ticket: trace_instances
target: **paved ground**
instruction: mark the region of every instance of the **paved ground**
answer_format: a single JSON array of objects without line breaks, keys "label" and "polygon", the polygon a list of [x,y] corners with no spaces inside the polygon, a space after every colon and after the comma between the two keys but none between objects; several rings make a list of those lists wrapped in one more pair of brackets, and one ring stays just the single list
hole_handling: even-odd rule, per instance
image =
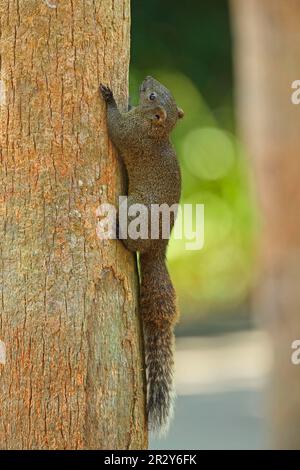
[{"label": "paved ground", "polygon": [[256,391],[243,390],[230,392],[178,397],[175,418],[168,435],[165,439],[151,439],[150,448],[155,449],[260,449],[266,447],[264,436],[264,427],[262,415],[258,412],[262,407],[262,395]]},{"label": "paved ground", "polygon": [[176,377],[178,398],[177,396],[175,418],[166,438],[150,440],[150,448],[155,449],[256,449],[267,448],[267,440],[264,421],[264,397],[263,390],[271,362],[270,350],[267,338],[262,332],[248,332],[212,338],[185,338],[178,342],[177,349],[177,373]]}]

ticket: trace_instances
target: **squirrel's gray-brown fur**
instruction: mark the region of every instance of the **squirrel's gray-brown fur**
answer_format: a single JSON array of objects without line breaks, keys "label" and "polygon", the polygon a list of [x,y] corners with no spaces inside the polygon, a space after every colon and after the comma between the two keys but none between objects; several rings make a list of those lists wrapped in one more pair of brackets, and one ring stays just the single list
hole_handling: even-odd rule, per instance
[{"label": "squirrel's gray-brown fur", "polygon": [[[174,99],[168,89],[151,77],[146,77],[140,88],[140,100],[138,106],[125,113],[119,111],[111,90],[104,85],[100,85],[100,92],[107,104],[107,118],[109,135],[124,161],[128,176],[128,208],[133,204],[143,204],[149,208],[153,204],[167,204],[171,206],[180,202],[181,182],[180,170],[175,151],[169,139],[169,135],[179,118],[183,117],[183,111],[177,107]],[[129,251],[140,252],[141,280],[141,308],[145,337],[145,355],[147,372],[148,392],[147,406],[150,429],[157,431],[166,430],[172,410],[173,386],[173,358],[174,336],[173,329],[178,317],[175,292],[169,276],[165,261],[168,239],[163,239],[160,226],[159,239],[132,239],[128,238],[123,240]],[[169,231],[174,223],[174,217],[171,217]]]}]

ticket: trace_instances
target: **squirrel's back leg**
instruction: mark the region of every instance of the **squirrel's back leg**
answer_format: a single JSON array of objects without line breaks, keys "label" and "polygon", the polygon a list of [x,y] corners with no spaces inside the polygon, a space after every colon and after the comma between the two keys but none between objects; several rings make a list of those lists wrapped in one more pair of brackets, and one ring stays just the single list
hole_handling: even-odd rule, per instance
[{"label": "squirrel's back leg", "polygon": [[[133,195],[127,196],[127,204],[123,206],[119,207],[118,226],[119,238],[128,250],[134,252],[141,252],[141,253],[149,251],[151,245],[150,222],[150,207],[144,204],[141,204],[137,198]],[[138,210],[136,214],[130,213],[130,208]]]}]

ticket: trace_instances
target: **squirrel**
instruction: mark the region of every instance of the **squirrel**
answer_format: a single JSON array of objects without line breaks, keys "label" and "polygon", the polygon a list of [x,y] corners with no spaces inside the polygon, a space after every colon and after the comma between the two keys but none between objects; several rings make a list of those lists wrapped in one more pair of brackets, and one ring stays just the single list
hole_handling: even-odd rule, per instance
[{"label": "squirrel", "polygon": [[[107,122],[109,136],[124,161],[128,178],[128,210],[132,204],[142,204],[150,210],[152,204],[166,204],[170,207],[179,203],[181,191],[181,174],[175,151],[169,139],[169,135],[179,119],[185,114],[177,105],[169,90],[151,76],[146,76],[140,87],[139,106],[131,108],[126,112],[120,112],[110,88],[101,84],[99,91],[107,105]],[[164,433],[168,428],[173,409],[174,394],[173,390],[174,348],[174,326],[178,318],[176,295],[166,265],[166,254],[168,238],[162,237],[161,222],[160,222],[158,239],[144,238],[133,239],[129,237],[122,240],[127,248],[133,252],[139,252],[140,270],[140,308],[143,324],[145,343],[145,357],[147,376],[147,411],[150,431]],[[175,215],[170,213],[169,232],[174,225]]]}]

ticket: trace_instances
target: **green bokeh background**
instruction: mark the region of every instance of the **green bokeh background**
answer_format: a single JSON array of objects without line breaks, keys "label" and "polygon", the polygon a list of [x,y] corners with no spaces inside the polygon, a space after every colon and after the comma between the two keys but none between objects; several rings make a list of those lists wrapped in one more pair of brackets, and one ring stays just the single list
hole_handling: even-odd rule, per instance
[{"label": "green bokeh background", "polygon": [[233,57],[228,1],[212,0],[205,2],[190,0],[184,1],[160,0],[132,0],[132,33],[130,79],[130,96],[134,105],[138,99],[138,87],[143,78],[149,74],[161,81],[171,90],[179,106],[183,108],[185,115],[171,136],[180,160],[183,180],[182,203],[190,202],[204,204],[205,218],[205,240],[203,249],[199,251],[186,251],[185,241],[171,240],[168,253],[169,267],[179,298],[183,323],[213,317],[218,312],[242,311],[252,286],[254,269],[256,213],[250,189],[247,158],[237,137],[234,106]]}]

